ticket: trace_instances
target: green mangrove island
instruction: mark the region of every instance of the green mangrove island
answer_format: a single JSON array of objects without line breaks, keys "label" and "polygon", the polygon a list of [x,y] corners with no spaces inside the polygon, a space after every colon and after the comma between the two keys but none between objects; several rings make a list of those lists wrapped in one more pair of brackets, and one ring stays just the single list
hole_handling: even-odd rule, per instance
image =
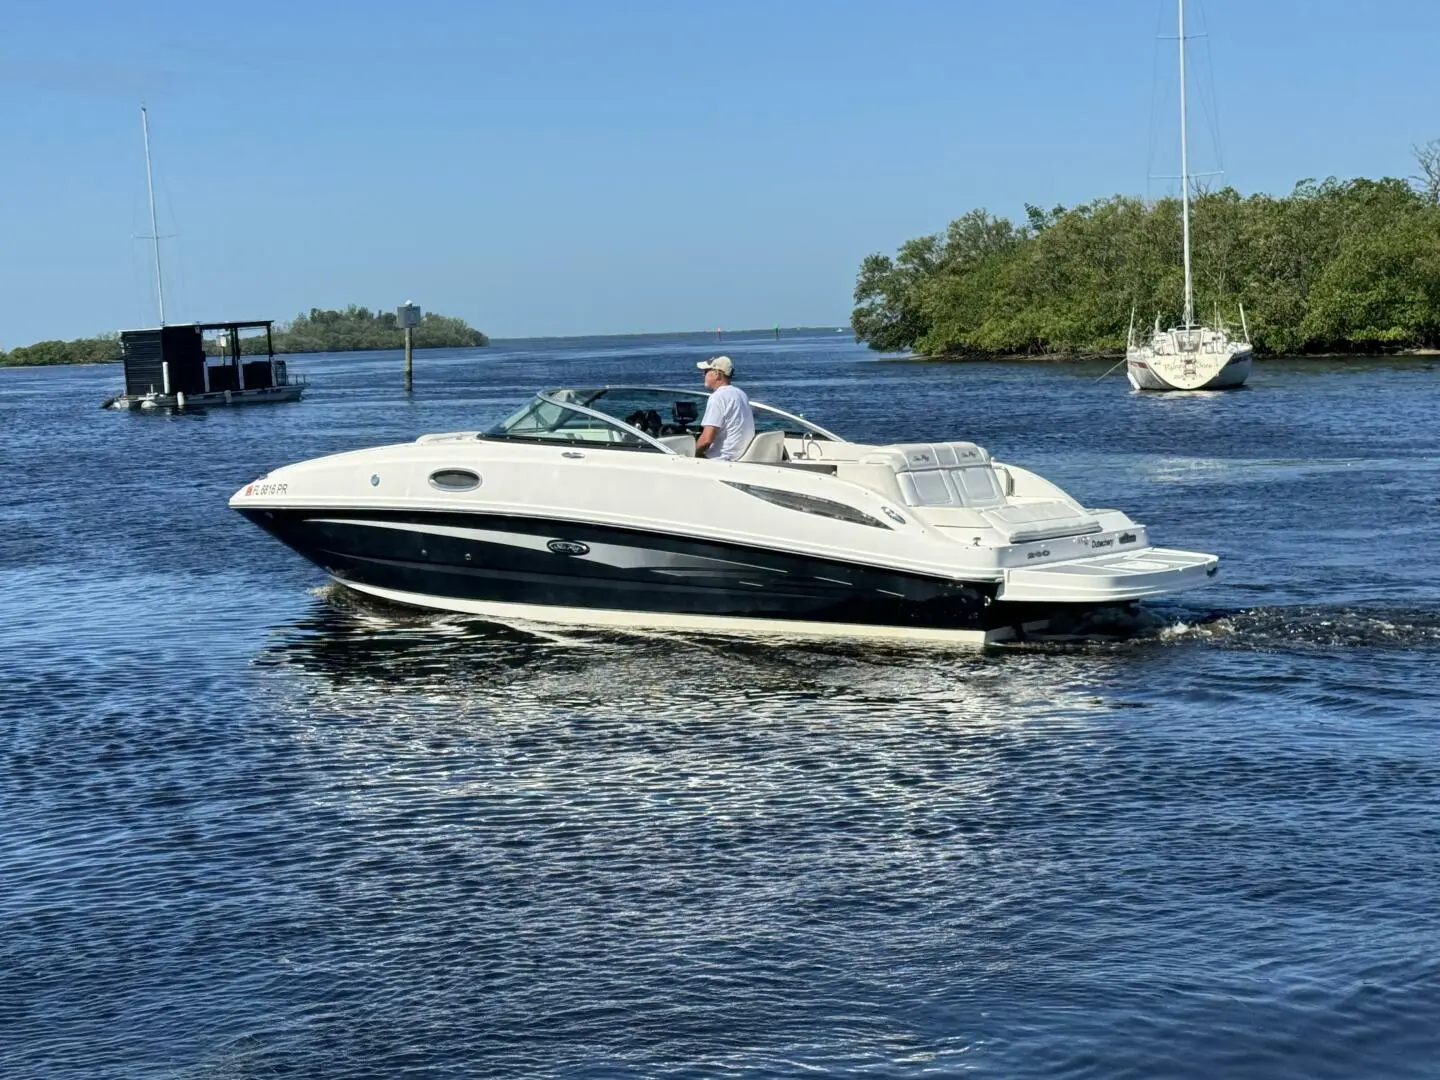
[{"label": "green mangrove island", "polygon": [[[1181,206],[1178,197],[1153,201],[1115,195],[1070,209],[1027,206],[1027,220],[1018,224],[978,208],[953,221],[944,233],[907,240],[893,257],[874,253],[861,262],[851,323],[857,337],[879,352],[910,350],[926,356],[990,358],[1015,355],[1100,356],[1123,354],[1132,313],[1142,333],[1159,317],[1167,326],[1179,322],[1183,291]],[[1243,195],[1231,188],[1201,192],[1191,200],[1191,243],[1197,317],[1213,321],[1216,309],[1237,330],[1241,305],[1256,352],[1274,354],[1390,352],[1440,347],[1440,167],[1417,152],[1426,175],[1413,184],[1400,179],[1300,181],[1289,196]]]},{"label": "green mangrove island", "polygon": [[[394,311],[373,312],[362,306],[350,305],[342,311],[313,308],[287,324],[278,324],[272,333],[276,353],[295,353],[402,349],[405,336]],[[0,354],[0,365],[20,366],[117,362],[122,358],[118,333],[66,341],[44,341]],[[457,318],[427,312],[412,333],[414,348],[469,347],[488,346],[489,337]],[[242,338],[242,354],[264,353],[266,339],[263,333]]]}]

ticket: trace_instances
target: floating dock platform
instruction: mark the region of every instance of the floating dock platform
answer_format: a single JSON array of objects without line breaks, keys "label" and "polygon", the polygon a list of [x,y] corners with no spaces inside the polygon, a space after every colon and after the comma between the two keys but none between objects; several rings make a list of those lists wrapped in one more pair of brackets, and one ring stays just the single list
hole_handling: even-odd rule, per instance
[{"label": "floating dock platform", "polygon": [[[272,320],[165,325],[157,328],[123,331],[121,337],[125,382],[124,393],[103,402],[103,407],[131,410],[179,410],[220,406],[299,401],[306,387],[304,379],[291,379],[285,361],[276,359],[273,349]],[[242,357],[242,330],[264,330],[265,352]]]}]

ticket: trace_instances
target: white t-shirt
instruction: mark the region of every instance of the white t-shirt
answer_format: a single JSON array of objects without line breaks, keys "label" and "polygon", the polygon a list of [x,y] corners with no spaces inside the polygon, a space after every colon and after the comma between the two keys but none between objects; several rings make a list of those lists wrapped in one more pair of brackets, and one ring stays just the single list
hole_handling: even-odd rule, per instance
[{"label": "white t-shirt", "polygon": [[719,429],[718,436],[708,449],[706,456],[711,459],[736,460],[756,434],[753,415],[747,396],[737,387],[727,384],[714,391],[709,398],[701,423],[702,427],[713,426]]}]

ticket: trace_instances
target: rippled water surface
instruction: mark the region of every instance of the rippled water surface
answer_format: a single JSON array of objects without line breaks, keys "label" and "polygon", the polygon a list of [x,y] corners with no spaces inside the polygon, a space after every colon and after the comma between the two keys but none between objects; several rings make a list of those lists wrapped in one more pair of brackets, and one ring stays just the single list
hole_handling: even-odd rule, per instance
[{"label": "rippled water surface", "polygon": [[1123,507],[1164,544],[1219,552],[1223,569],[1213,587],[1152,608],[1139,628],[978,651],[498,627],[360,602],[225,507],[230,493],[273,466],[323,453],[482,424],[545,386],[610,382],[699,385],[693,362],[716,349],[705,337],[502,342],[481,352],[418,353],[414,400],[403,399],[397,354],[291,357],[314,386],[304,403],[176,417],[101,412],[118,369],[0,370],[0,1077],[68,1078],[580,1076],[1425,1077],[1440,1075],[1440,497],[1440,371],[1426,361],[1260,362],[1248,389],[1222,394],[1136,396],[1102,366],[945,365],[882,361],[830,333],[725,341],[749,392],[860,439],[967,437],[1058,482],[1088,504]]}]

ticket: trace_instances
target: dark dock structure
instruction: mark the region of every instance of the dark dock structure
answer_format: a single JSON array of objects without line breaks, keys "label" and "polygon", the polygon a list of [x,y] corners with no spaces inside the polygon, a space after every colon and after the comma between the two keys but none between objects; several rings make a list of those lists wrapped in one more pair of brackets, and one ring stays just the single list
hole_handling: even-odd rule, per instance
[{"label": "dark dock structure", "polygon": [[[305,388],[303,380],[291,380],[284,360],[276,359],[273,348],[273,319],[172,325],[121,332],[121,341],[125,381],[124,393],[103,403],[107,406],[125,409],[179,409],[225,405],[299,401]],[[264,330],[265,352],[247,358],[242,354],[241,331]]]}]

